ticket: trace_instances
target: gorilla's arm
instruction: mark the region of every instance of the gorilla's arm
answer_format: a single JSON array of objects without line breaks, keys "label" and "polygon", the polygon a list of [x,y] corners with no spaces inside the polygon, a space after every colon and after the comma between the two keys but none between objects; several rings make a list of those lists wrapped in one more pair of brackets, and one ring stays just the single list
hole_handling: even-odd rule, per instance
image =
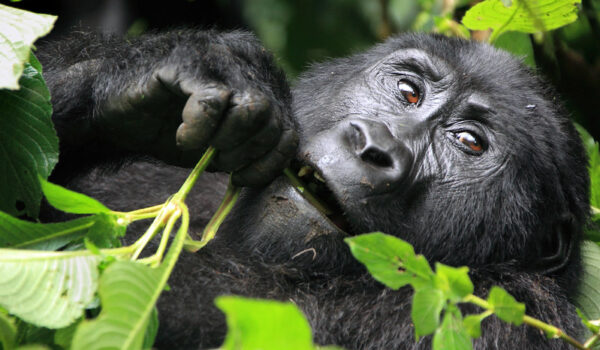
[{"label": "gorilla's arm", "polygon": [[294,154],[297,142],[290,120],[291,95],[284,74],[275,65],[273,58],[252,35],[241,32],[220,33],[179,30],[132,39],[107,38],[92,34],[79,33],[60,42],[42,46],[38,55],[46,70],[44,74],[51,93],[54,110],[53,118],[60,141],[61,159],[52,177],[60,182],[101,163],[116,163],[133,156],[152,156],[174,165],[192,166],[210,144],[219,151],[212,163],[213,170],[234,171],[234,183],[242,185],[261,185],[278,175],[288,159]]}]

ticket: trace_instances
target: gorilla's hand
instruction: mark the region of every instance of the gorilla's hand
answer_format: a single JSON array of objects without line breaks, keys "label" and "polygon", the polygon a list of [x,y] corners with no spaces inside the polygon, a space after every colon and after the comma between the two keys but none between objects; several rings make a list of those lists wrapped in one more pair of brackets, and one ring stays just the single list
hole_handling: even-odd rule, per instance
[{"label": "gorilla's hand", "polygon": [[[158,62],[153,70],[139,77],[131,77],[124,86],[113,88],[99,105],[96,122],[102,133],[115,147],[136,153],[151,155],[171,164],[187,166],[193,166],[210,144],[217,149],[217,154],[211,164],[210,170],[233,172],[233,182],[237,185],[257,186],[264,185],[280,174],[286,163],[295,154],[297,138],[290,121],[289,92],[285,79],[271,71],[276,69],[267,53],[255,43],[246,42],[243,53],[232,44],[221,43],[208,43],[205,54],[199,55],[198,48],[180,47],[172,51],[168,58]],[[244,54],[251,57],[239,57]]]}]

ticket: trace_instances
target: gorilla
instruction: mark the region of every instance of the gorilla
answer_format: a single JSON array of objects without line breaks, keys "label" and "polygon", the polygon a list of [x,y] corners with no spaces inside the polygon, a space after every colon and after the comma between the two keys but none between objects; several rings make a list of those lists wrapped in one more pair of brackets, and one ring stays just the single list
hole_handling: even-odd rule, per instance
[{"label": "gorilla", "polygon": [[[200,232],[218,204],[230,172],[233,184],[244,187],[240,199],[215,240],[196,254],[183,254],[159,302],[160,328],[155,347],[187,349],[219,347],[226,332],[224,317],[213,304],[214,297],[225,293],[293,302],[306,314],[317,344],[335,344],[350,349],[429,349],[432,337],[415,338],[410,316],[411,288],[392,291],[377,283],[351,255],[343,237],[378,230],[407,240],[430,261],[469,267],[476,294],[485,297],[493,285],[501,286],[526,305],[527,314],[550,323],[575,336],[582,333],[572,300],[580,276],[579,246],[589,209],[586,155],[576,131],[550,88],[517,59],[486,44],[435,35],[403,34],[353,56],[316,64],[300,77],[291,89],[271,54],[250,34],[238,31],[223,33],[185,29],[125,39],[81,33],[39,49],[54,107],[53,119],[60,139],[60,161],[50,180],[95,196],[117,210],[135,209],[161,202],[178,187],[191,167],[210,144],[218,154],[190,198],[193,234]],[[540,331],[524,325],[516,327],[489,316],[482,324],[482,336],[474,341],[475,349],[567,349],[566,342],[546,339]],[[302,171],[305,180],[332,209],[326,216],[307,202],[281,173],[285,167]],[[464,307],[465,312],[479,312],[477,307]]]}]

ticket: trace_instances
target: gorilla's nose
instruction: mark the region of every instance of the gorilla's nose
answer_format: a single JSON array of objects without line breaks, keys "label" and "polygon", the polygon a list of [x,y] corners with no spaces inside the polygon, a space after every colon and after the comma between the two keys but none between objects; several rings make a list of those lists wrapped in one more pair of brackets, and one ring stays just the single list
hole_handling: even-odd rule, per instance
[{"label": "gorilla's nose", "polygon": [[412,153],[405,143],[395,138],[385,124],[374,121],[359,119],[354,119],[349,122],[349,128],[348,132],[350,145],[356,155],[374,171],[378,173],[376,177],[381,179],[383,174],[384,181],[394,183],[402,180],[410,170],[413,158]]}]

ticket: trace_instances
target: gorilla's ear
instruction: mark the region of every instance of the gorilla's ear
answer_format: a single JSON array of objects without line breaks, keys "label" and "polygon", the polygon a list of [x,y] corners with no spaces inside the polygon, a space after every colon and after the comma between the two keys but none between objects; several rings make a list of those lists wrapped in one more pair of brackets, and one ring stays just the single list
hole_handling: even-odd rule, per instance
[{"label": "gorilla's ear", "polygon": [[548,237],[548,241],[541,243],[542,247],[540,256],[534,261],[535,270],[539,271],[545,274],[552,273],[561,269],[568,263],[571,258],[573,251],[577,244],[578,238],[578,229],[573,216],[569,214],[565,214],[560,217],[555,224],[552,232]]}]

